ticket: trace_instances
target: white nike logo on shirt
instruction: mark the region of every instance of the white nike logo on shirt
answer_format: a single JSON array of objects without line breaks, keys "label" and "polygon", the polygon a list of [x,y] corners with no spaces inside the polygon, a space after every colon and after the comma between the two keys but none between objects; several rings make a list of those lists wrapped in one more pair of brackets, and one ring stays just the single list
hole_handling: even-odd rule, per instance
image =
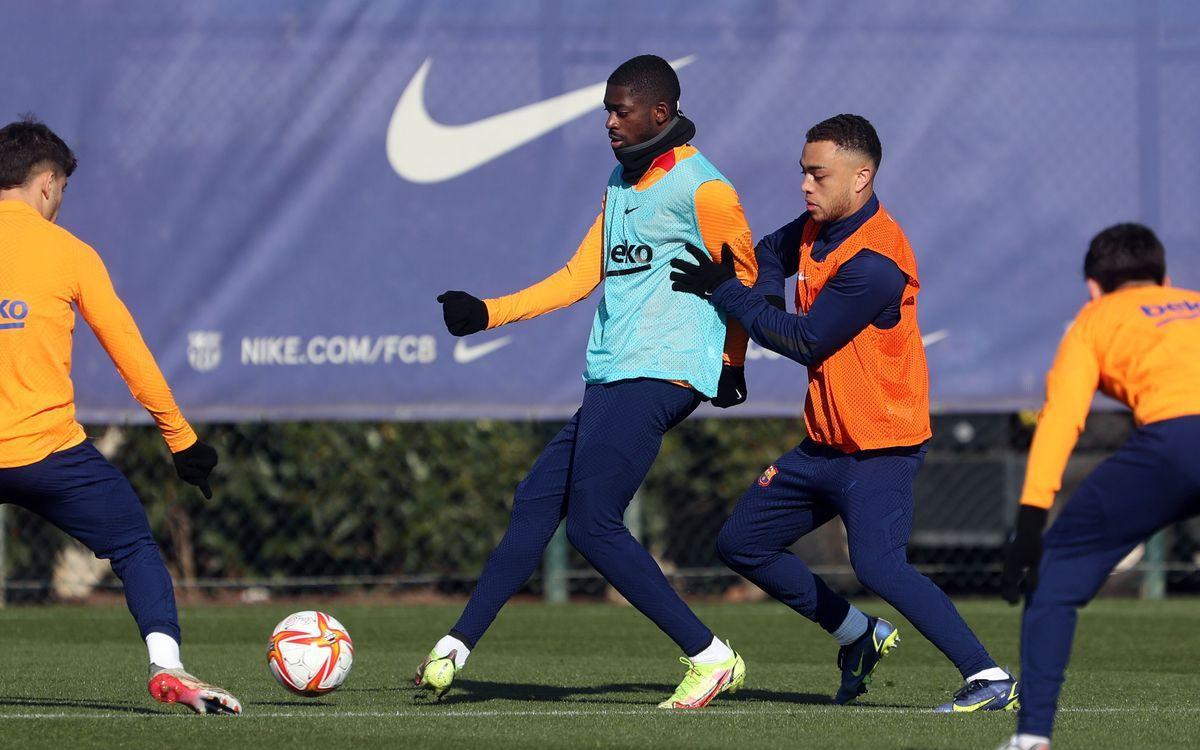
[{"label": "white nike logo on shirt", "polygon": [[458,339],[453,352],[453,359],[460,364],[465,364],[475,361],[496,351],[511,343],[512,336],[504,336],[504,337],[477,345],[470,345],[466,339]]},{"label": "white nike logo on shirt", "polygon": [[[386,138],[386,151],[391,166],[402,177],[412,182],[425,184],[441,182],[457,177],[500,157],[589,112],[597,109],[603,98],[606,82],[602,82],[467,124],[444,125],[433,120],[425,106],[425,89],[432,58],[426,58],[402,94],[391,117]],[[688,56],[669,63],[677,70],[696,60],[695,56]]]}]

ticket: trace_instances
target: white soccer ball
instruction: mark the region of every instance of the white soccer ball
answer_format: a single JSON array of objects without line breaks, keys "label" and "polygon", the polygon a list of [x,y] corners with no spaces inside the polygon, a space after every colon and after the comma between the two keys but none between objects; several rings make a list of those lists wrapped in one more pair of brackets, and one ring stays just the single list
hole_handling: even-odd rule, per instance
[{"label": "white soccer ball", "polygon": [[267,654],[268,667],[279,684],[293,693],[308,697],[315,697],[335,690],[345,681],[352,667],[354,651],[349,633],[339,621],[326,613],[314,611],[301,611],[288,616],[275,627],[268,645]]}]

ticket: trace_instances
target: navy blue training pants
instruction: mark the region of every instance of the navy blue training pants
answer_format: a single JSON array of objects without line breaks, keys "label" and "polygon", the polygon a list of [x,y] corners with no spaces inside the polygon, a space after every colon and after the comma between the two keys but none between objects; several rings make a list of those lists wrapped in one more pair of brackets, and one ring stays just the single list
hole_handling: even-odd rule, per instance
[{"label": "navy blue training pants", "polygon": [[1082,483],[1045,536],[1037,588],[1027,599],[1022,622],[1021,647],[1021,704],[1017,731],[1050,737],[1058,699],[1072,645],[1078,609],[1094,597],[1116,564],[1137,545],[1165,527],[1200,513],[1200,416],[1188,416],[1150,424],[1138,429],[1115,454],[1106,460]]},{"label": "navy blue training pants", "polygon": [[700,404],[700,397],[692,390],[663,381],[642,379],[586,386],[582,407],[542,452],[527,477],[517,486],[508,531],[487,561],[477,585],[452,633],[474,647],[507,601],[523,586],[536,568],[553,533],[565,517],[568,540],[633,606],[649,618],[690,656],[709,646],[713,637],[671,587],[657,563],[624,525],[624,512],[657,456],[665,433],[688,416]]},{"label": "navy blue training pants", "polygon": [[912,526],[914,506],[912,483],[925,457],[925,446],[858,452],[849,455],[806,439],[799,446],[779,458],[744,494],[718,536],[718,552],[729,566],[787,605],[832,633],[843,623],[850,604],[833,591],[788,548],[800,538],[838,515],[846,527],[851,564],[859,581],[901,612],[928,639],[945,654],[965,677],[996,665],[944,593],[908,563],[906,549]]},{"label": "navy blue training pants", "polygon": [[180,634],[172,581],[159,552],[142,505],[126,478],[96,450],[89,441],[75,447],[54,453],[37,463],[21,467],[0,469],[0,501],[19,505],[44,518],[88,547],[97,557],[110,560],[114,572],[123,583],[127,603],[143,638],[151,632],[165,633],[179,642]]}]

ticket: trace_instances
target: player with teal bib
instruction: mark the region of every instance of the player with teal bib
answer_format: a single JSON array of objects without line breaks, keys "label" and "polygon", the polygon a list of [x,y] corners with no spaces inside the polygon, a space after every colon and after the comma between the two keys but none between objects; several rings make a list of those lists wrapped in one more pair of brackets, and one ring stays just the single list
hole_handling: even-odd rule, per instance
[{"label": "player with teal bib", "polygon": [[698,153],[680,162],[650,187],[641,190],[623,179],[620,165],[613,172],[606,191],[604,218],[604,247],[610,248],[604,262],[604,295],[593,323],[584,378],[587,383],[609,383],[636,378],[685,381],[706,397],[716,396],[726,333],[725,314],[704,300],[689,296],[681,303],[670,287],[670,260],[686,255],[686,245],[705,246],[697,222],[694,196],[698,185],[715,180],[729,183],[708,160]]},{"label": "player with teal bib", "polygon": [[623,515],[659,451],[664,434],[707,400],[722,408],[745,401],[744,360],[747,338],[744,330],[702,299],[672,293],[669,262],[691,248],[705,247],[714,258],[732,266],[747,284],[756,276],[751,235],[735,191],[721,173],[690,144],[696,127],[678,111],[679,83],[674,71],[664,59],[646,54],[625,62],[610,76],[604,99],[610,143],[620,164],[610,176],[602,210],[573,258],[554,275],[518,293],[484,301],[459,290],[439,296],[448,330],[458,337],[540,315],[580,301],[603,282],[604,290],[589,339],[583,405],[543,451],[516,491],[508,531],[488,560],[458,623],[436,645],[418,668],[415,683],[442,696],[502,607],[532,576],[553,533],[565,518],[568,539],[617,591],[679,645],[688,672],[674,694],[659,705],[664,708],[702,708],[720,693],[736,690],[745,679],[745,662],[704,625],[672,588],[655,560],[624,526]]}]

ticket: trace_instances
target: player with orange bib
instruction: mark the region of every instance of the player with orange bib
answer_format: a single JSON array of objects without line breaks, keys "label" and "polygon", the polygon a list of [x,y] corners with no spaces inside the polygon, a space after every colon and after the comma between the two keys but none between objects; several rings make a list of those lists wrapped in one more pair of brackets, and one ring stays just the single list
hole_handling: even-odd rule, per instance
[{"label": "player with orange bib", "polygon": [[118,296],[98,253],[56,223],[68,180],[77,162],[68,146],[45,125],[28,118],[0,129],[0,501],[17,504],[45,518],[112,564],[149,653],[149,691],[158,702],[183,704],[199,713],[239,714],[242,706],[233,695],[187,674],[180,659],[180,631],[172,584],[140,501],[126,478],[95,449],[76,420],[70,365],[76,311],[89,324],[136,398],[152,415],[173,455],[178,475],[210,497],[209,476],[218,461],[215,450],[200,440],[184,418],[132,317]]},{"label": "player with orange bib", "polygon": [[[1118,224],[1099,233],[1091,242],[1084,261],[1084,274],[1091,301],[1084,305],[1062,339],[1047,379],[1046,399],[1033,440],[1014,533],[1006,555],[1002,593],[1012,604],[1027,592],[1021,635],[1021,675],[1024,693],[1017,732],[1001,750],[1048,750],[1060,691],[1072,645],[1078,609],[1093,598],[1118,562],[1157,531],[1200,513],[1200,303],[1200,292],[1171,287],[1166,278],[1165,250],[1150,228],[1136,224]],[[1043,538],[1043,531],[1069,457],[1082,430],[1097,389],[1131,408],[1137,427],[1129,439],[1081,483]]]},{"label": "player with orange bib", "polygon": [[[920,285],[915,258],[905,235],[874,194],[873,183],[883,151],[874,127],[861,116],[842,114],[809,129],[801,160],[806,210],[799,218],[761,240],[755,250],[760,274],[753,290],[738,281],[728,263],[716,263],[700,252],[691,253],[698,265],[675,260],[675,290],[700,295],[743,324],[755,342],[807,367],[809,388],[804,417],[809,437],[767,469],[741,498],[717,539],[719,554],[732,568],[833,635],[840,645],[841,686],[834,701],[845,704],[865,692],[872,670],[899,640],[896,628],[881,618],[868,616],[833,591],[788,548],[801,537],[838,515],[846,526],[851,562],[859,581],[901,612],[956,665],[965,681],[952,700],[936,710],[947,712],[1013,709],[1017,704],[1017,682],[997,666],[943,592],[908,563],[906,551],[914,510],[912,482],[923,461],[930,429],[927,367],[915,308]],[[796,315],[786,312],[782,294],[785,278],[796,274]]]}]

